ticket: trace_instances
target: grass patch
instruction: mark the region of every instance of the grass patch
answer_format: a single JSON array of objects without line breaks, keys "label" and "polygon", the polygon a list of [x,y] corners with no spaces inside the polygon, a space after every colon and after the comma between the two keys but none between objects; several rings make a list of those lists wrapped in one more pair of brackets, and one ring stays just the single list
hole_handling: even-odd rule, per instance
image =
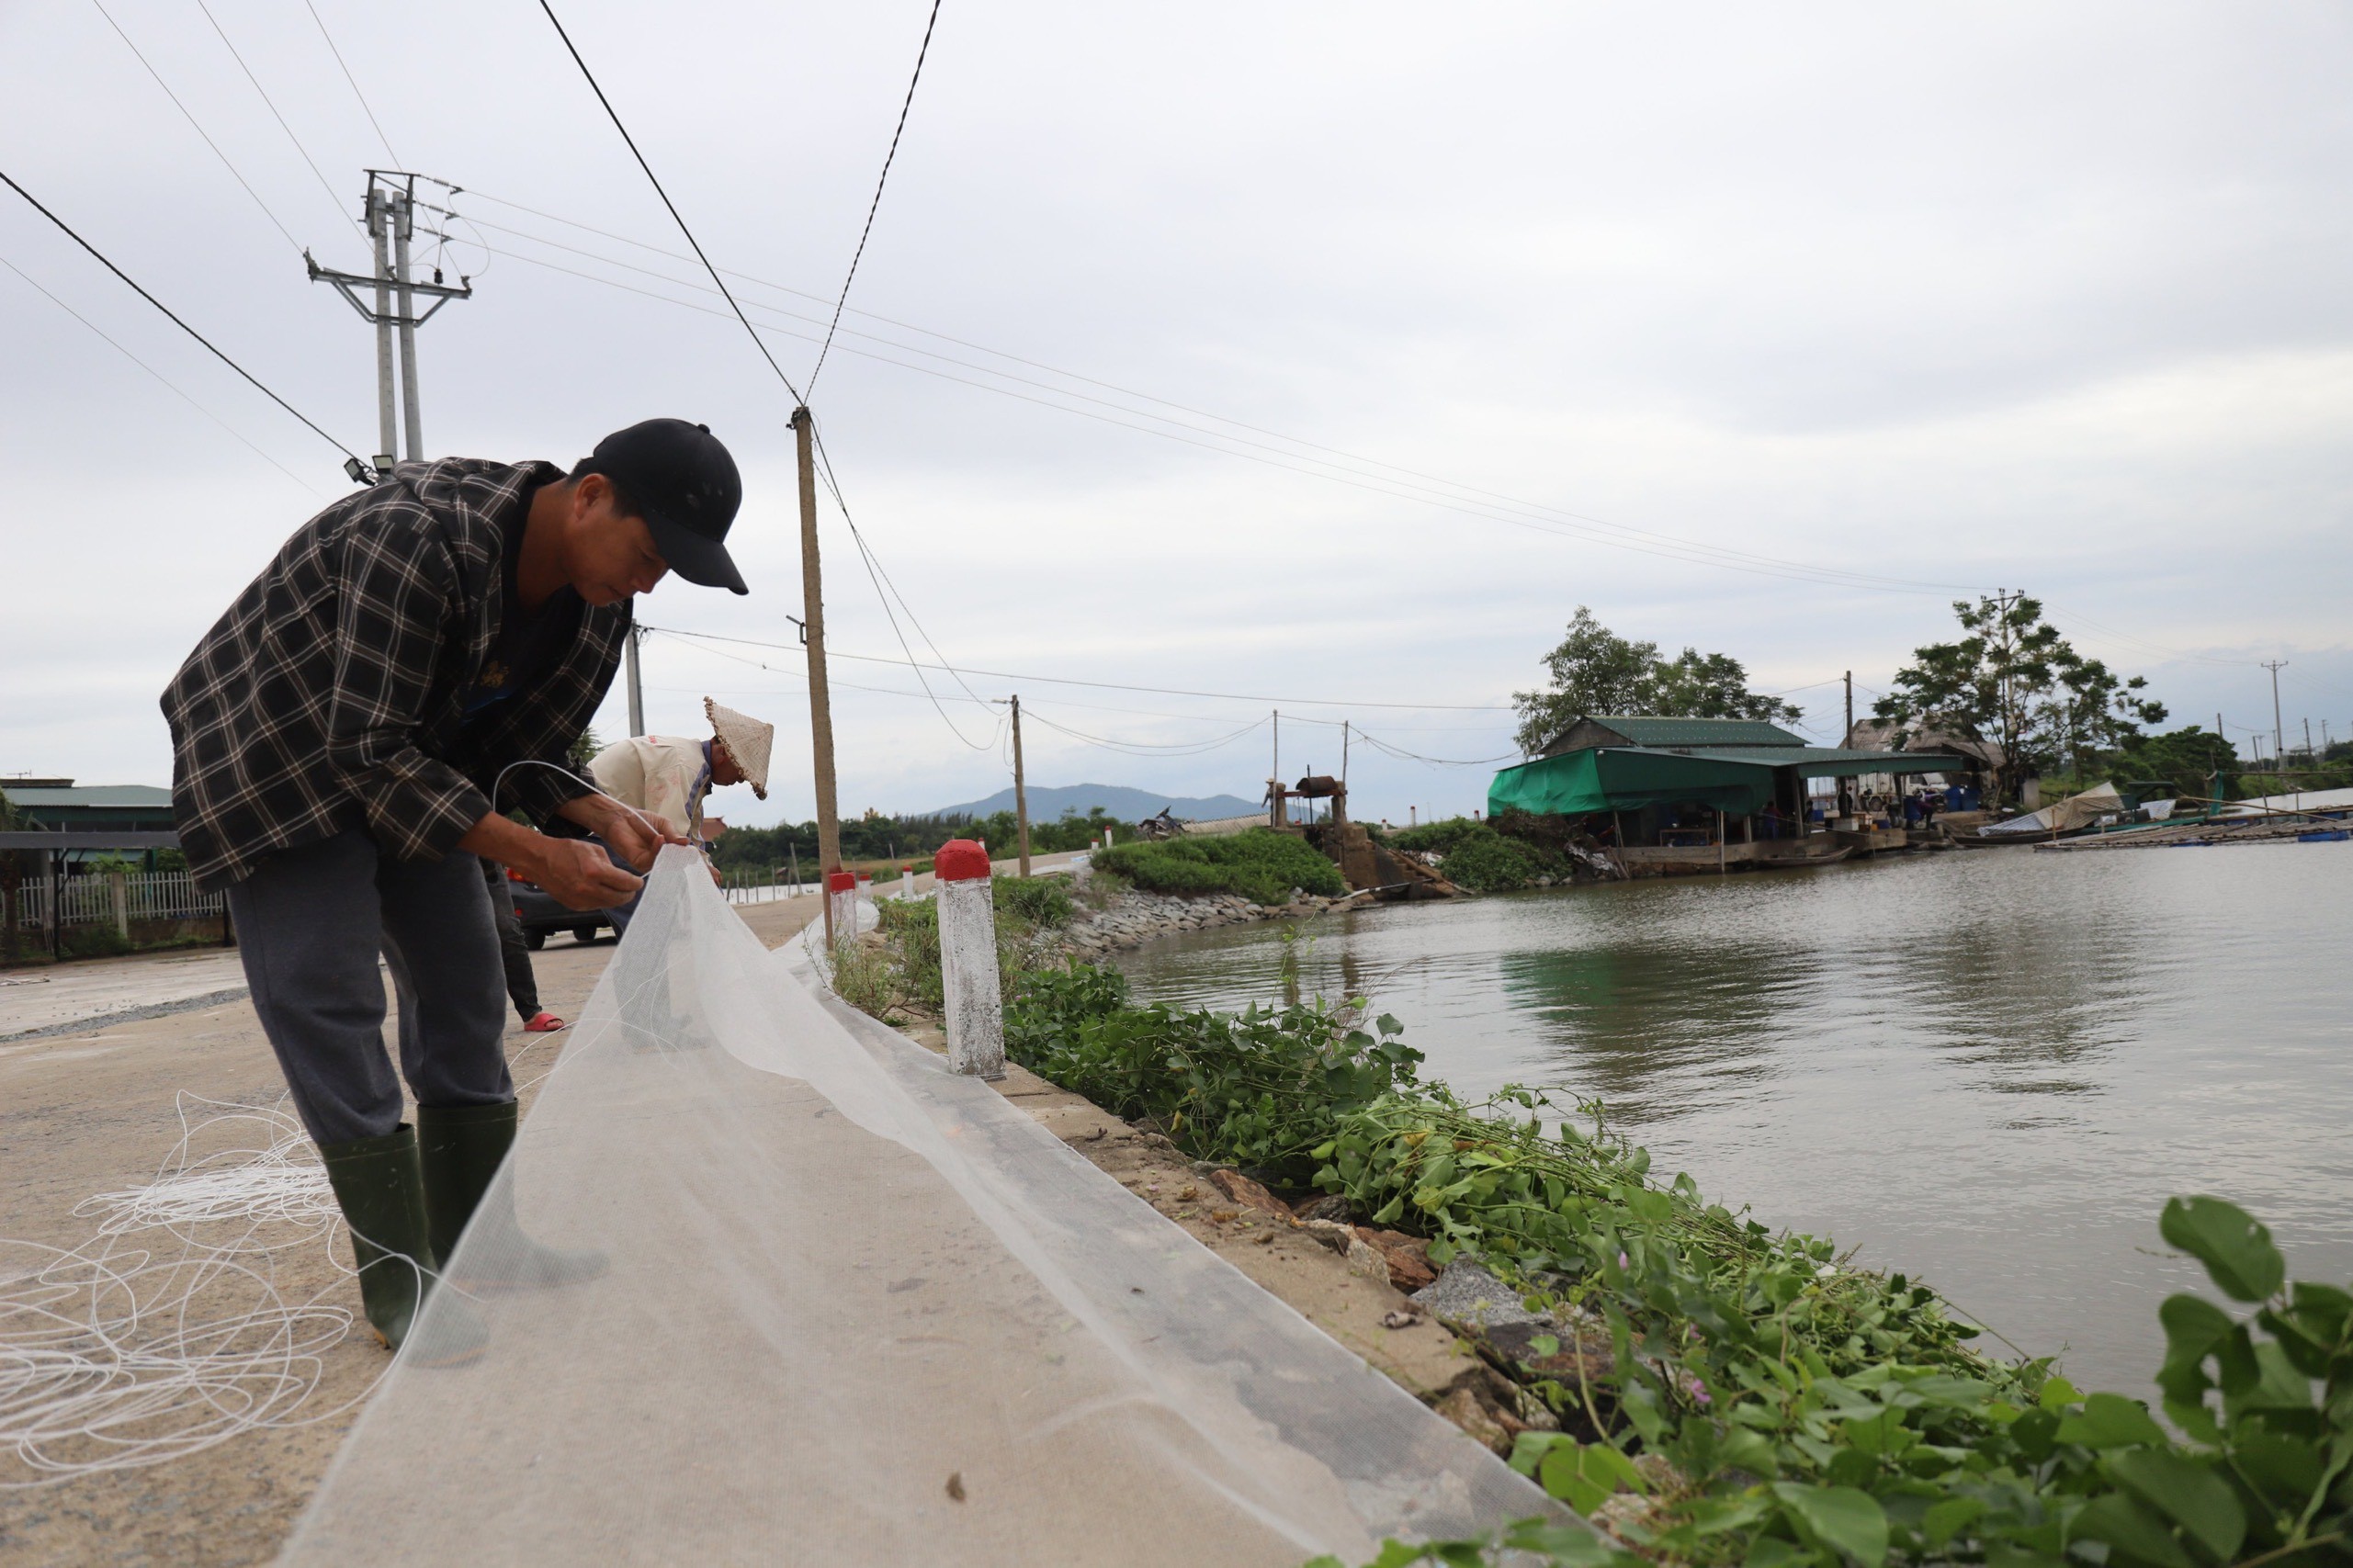
[{"label": "grass patch", "polygon": [[1325,897],[1339,897],[1349,891],[1336,866],[1297,836],[1261,829],[1228,836],[1124,842],[1095,853],[1091,863],[1147,892],[1188,896],[1239,894],[1266,907],[1288,902],[1293,888]]},{"label": "grass patch", "polygon": [[[833,989],[854,1006],[875,1017],[928,1018],[942,1015],[945,1004],[937,903],[935,897],[877,899],[879,930],[851,945],[846,961],[837,961]],[[1001,981],[1041,962],[1048,933],[1067,926],[1076,914],[1077,904],[1060,877],[995,877],[990,881]]]}]

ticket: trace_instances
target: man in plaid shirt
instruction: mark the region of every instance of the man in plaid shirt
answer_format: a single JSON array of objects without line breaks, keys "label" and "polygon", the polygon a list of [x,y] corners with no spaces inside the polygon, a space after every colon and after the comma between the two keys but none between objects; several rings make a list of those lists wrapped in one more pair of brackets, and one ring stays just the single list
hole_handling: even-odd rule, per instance
[{"label": "man in plaid shirt", "polygon": [[[571,908],[624,904],[643,884],[590,840],[521,826],[506,811],[592,832],[640,872],[676,833],[574,777],[562,764],[609,687],[631,619],[631,599],[673,570],[688,581],[747,592],[723,545],[742,494],[733,459],[705,426],[655,419],[611,435],[572,470],[464,459],[406,463],[301,527],[199,642],[162,698],[175,748],[175,809],[182,843],[199,886],[226,890],[255,1005],[350,1225],[368,1317],[396,1348],[515,1137],[516,1103],[503,1053],[504,994],[499,943],[480,858],[515,867]],[[560,1284],[603,1271],[601,1258],[525,1245],[478,1286],[493,1289]],[[417,1104],[415,1126],[402,1121],[402,1091],[384,1049],[380,951],[399,998],[399,1065]],[[479,1351],[479,1325],[455,1314],[441,1359]]]}]

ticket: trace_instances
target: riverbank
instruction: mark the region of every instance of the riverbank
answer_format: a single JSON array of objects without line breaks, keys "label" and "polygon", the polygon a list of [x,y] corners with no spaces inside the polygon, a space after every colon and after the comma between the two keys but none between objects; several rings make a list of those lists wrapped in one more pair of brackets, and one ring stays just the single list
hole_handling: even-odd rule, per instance
[{"label": "riverbank", "polygon": [[1058,954],[1090,961],[1169,936],[1273,920],[1307,919],[1371,905],[1370,893],[1358,893],[1333,897],[1309,895],[1278,905],[1262,905],[1238,894],[1193,897],[1126,889],[1106,894],[1099,905],[1081,905],[1081,912],[1049,938]]}]

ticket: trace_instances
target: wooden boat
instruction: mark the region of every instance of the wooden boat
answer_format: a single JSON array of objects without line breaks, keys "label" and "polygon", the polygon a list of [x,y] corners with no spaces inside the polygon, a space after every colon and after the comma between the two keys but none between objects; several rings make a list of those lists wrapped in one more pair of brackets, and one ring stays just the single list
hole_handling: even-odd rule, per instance
[{"label": "wooden boat", "polygon": [[2043,844],[2085,831],[2081,829],[2065,832],[2048,829],[2020,832],[1994,834],[1989,835],[1982,832],[1948,834],[1949,840],[1959,847],[1966,849],[1991,849]]}]

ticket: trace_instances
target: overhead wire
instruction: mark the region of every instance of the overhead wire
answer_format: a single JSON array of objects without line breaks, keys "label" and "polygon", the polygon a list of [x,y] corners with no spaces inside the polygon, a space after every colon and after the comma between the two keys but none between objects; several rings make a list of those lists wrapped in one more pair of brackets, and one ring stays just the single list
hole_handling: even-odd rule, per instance
[{"label": "overhead wire", "polygon": [[1205,741],[1163,743],[1121,740],[1100,737],[1070,728],[1026,706],[1023,715],[1042,726],[1088,744],[1130,755],[1143,757],[1173,757],[1198,755],[1224,748],[1265,727],[1269,720],[1260,719],[1223,736]]},{"label": "overhead wire", "polygon": [[1355,737],[1383,752],[1396,758],[1441,766],[1460,767],[1481,767],[1519,761],[1523,754],[1514,751],[1489,758],[1467,760],[1443,759],[1428,756],[1396,746],[1359,728],[1353,731]]},{"label": "overhead wire", "polygon": [[0,265],[5,266],[185,401],[282,473],[323,501],[328,497],[310,484],[205,405],[193,397],[5,256],[0,256]]},{"label": "overhead wire", "polygon": [[390,163],[397,168],[402,162],[394,150],[344,57],[311,0],[303,0],[320,33],[336,62],[343,75],[384,148]]},{"label": "overhead wire", "polygon": [[[1250,702],[1280,705],[1380,708],[1407,711],[1513,712],[1511,705],[1429,702],[1411,703],[1311,698],[1163,687],[964,667],[956,667],[960,674],[988,678],[1161,694]],[[721,635],[649,626],[644,629],[696,640],[725,642],[760,648],[785,649],[787,645]],[[887,657],[847,653],[829,649],[829,658],[897,665],[903,661]]]},{"label": "overhead wire", "polygon": [[940,0],[933,0],[922,39],[898,120],[850,267],[834,305],[833,316],[809,379],[811,391],[821,370],[871,231],[922,74],[940,9]]},{"label": "overhead wire", "polygon": [[198,6],[288,138],[312,173],[340,218],[353,221],[364,230],[365,226],[345,209],[343,201],[260,82],[258,78],[209,9],[207,0],[197,0]]},{"label": "overhead wire", "polygon": [[538,0],[542,8],[585,80],[689,244],[764,359],[799,404],[806,400],[781,367],[748,319],[670,197],[552,8],[549,0]]},{"label": "overhead wire", "polygon": [[[582,73],[655,190],[713,282],[772,370],[793,396],[798,406],[806,407],[806,397],[786,374],[769,350],[765,340],[754,327],[717,268],[711,262],[663,187],[606,95],[555,13],[549,0],[540,0],[540,6]],[[886,614],[890,616],[895,636],[899,637],[907,655],[909,666],[916,669],[928,692],[929,684],[897,624],[896,616],[890,614],[888,598],[884,590],[869,547],[858,533],[832,473],[829,458],[825,465],[828,486],[852,530],[863,558],[866,559],[878,596],[883,598]],[[942,719],[963,744],[974,746],[934,698],[934,705]],[[927,51],[932,29],[927,26],[923,48]],[[878,183],[875,200],[878,206],[882,186]],[[911,105],[914,84],[911,80],[909,97]],[[892,153],[894,157],[898,138],[894,136]],[[921,60],[919,56],[916,75],[920,78]],[[902,107],[901,124],[902,130],[906,110]],[[886,180],[889,164],[887,160],[884,174]],[[935,22],[937,7],[935,0],[933,18]],[[870,227],[873,214],[870,209],[868,222]],[[859,247],[862,254],[864,243],[863,237]],[[849,286],[845,278],[844,296]],[[854,259],[852,276],[856,266]],[[902,597],[901,607],[906,607]]]},{"label": "overhead wire", "polygon": [[[1660,535],[1541,503],[1527,502],[1509,495],[1361,454],[1318,443],[1120,384],[1095,378],[870,310],[845,307],[836,310],[835,323],[843,313],[880,322],[1052,375],[1196,416],[1296,446],[1327,453],[1334,457],[1439,485],[1463,493],[1557,516],[1614,532],[1646,535],[1662,541],[1670,541],[1704,553],[1701,556],[1680,555],[1659,550],[1645,551],[1693,564],[1712,564],[1737,570],[1761,570],[1768,566],[1802,566],[1765,557]],[[1974,591],[1970,584],[1933,583],[1827,569],[1804,567],[1800,573],[1767,573],[1837,586],[1864,586],[1927,592]],[[489,193],[476,191],[471,193],[497,205],[673,260],[692,259],[660,246]],[[2244,661],[2190,653],[2126,633],[2072,612],[2053,606],[2053,613],[2064,619],[2080,624],[2098,633],[2156,654],[2223,665],[2238,665]],[[499,225],[483,219],[484,225],[537,243],[552,246],[598,262],[690,288],[701,287],[612,257],[525,231]],[[1068,389],[1033,381],[926,350],[913,344],[898,343],[868,333],[854,333],[904,352],[923,355],[1064,397],[1085,397]],[[648,290],[633,288],[617,281],[526,256],[521,258],[560,272],[691,309],[699,309],[688,301],[679,300]],[[1002,388],[945,375],[923,366],[915,366],[868,351],[861,355],[907,369],[1007,396],[1021,397]],[[829,303],[823,296],[731,269],[730,275],[752,285],[824,304]],[[1087,399],[1101,405],[1151,420],[1162,417],[1100,399]],[[1022,399],[1065,412],[1101,418],[1086,412],[1036,399]],[[1125,423],[1118,420],[1104,420],[1115,425],[1171,439],[1166,432]],[[795,320],[815,323],[815,318],[769,306],[763,308]],[[1206,449],[1223,452],[1228,456],[1245,456],[1224,447],[1210,446]],[[1178,421],[1169,421],[1179,428],[1209,434]],[[1319,478],[1333,478],[1311,469],[1293,469]],[[1604,539],[1597,542],[1623,544],[1623,540]],[[1261,450],[1279,452],[1283,449],[1261,446]],[[787,331],[786,335],[801,336]],[[1186,442],[1199,446],[1205,443]]]},{"label": "overhead wire", "polygon": [[[1499,503],[1448,498],[1423,487],[1343,469],[1325,459],[1307,457],[1287,462],[1278,449],[1213,432],[1061,389],[1039,388],[1058,397],[1075,398],[1176,427],[1162,429],[907,361],[868,349],[845,346],[843,352],[933,378],[1273,468],[1555,537],[1576,539],[1694,565],[1708,565],[1783,580],[1879,592],[1940,594],[1970,587],[1964,584],[1913,582],[1761,558],[1659,534],[1646,536],[1657,543],[1596,531],[1623,525],[1558,522],[1550,518],[1520,516],[1496,510]],[[682,308],[718,316],[724,312],[522,253],[503,253],[526,263]],[[1023,385],[1039,385],[917,347],[877,339],[904,353],[922,355]],[[813,335],[770,324],[755,330],[809,342],[820,341]],[[1254,453],[1219,443],[1229,441],[1261,449]],[[684,288],[701,287],[675,278],[666,280]],[[755,308],[783,315],[788,313],[755,302]],[[1323,468],[1303,467],[1302,463],[1321,463]],[[596,257],[625,268],[629,265]],[[741,321],[741,306],[731,299]]]},{"label": "overhead wire", "polygon": [[300,253],[301,244],[205,129],[100,0],[92,0],[92,4],[223,165],[293,249]]},{"label": "overhead wire", "polygon": [[38,211],[162,313],[255,388],[354,461],[361,462],[356,454],[255,378],[131,277],[7,174],[0,170],[0,179]]},{"label": "overhead wire", "polygon": [[[907,369],[1168,439],[1235,457],[1250,455],[1213,443],[1223,440],[1278,457],[1322,466],[1314,469],[1275,460],[1267,465],[1337,482],[1373,481],[1356,486],[1399,498],[1429,502],[1473,515],[1569,537],[1582,538],[1695,564],[1706,564],[1835,586],[1861,587],[1882,591],[1938,593],[1975,591],[1973,584],[1923,581],[1787,560],[1663,534],[1514,497],[1355,454],[1191,407],[870,312],[852,312],[1054,375],[1168,407],[1346,460],[1335,462],[1237,436],[961,359],[929,349],[853,330],[852,333],[903,353],[914,354],[1058,397],[1077,400],[1211,438],[1209,442],[1187,440],[1153,427],[1131,424],[1081,409],[1022,395],[989,382],[976,382],[869,351],[844,350]],[[492,225],[509,234],[680,287],[701,289],[701,286],[651,269],[507,226]],[[474,192],[495,203],[677,260],[689,259],[673,253],[499,197]],[[694,304],[528,256],[537,265],[691,309]],[[822,297],[736,271],[730,275],[764,288],[825,303]],[[1346,468],[1347,463],[1361,464],[1430,483],[1411,483]],[[819,319],[765,305],[772,312],[815,325]],[[1492,508],[1513,509],[1527,515],[1498,514]],[[804,335],[786,329],[770,328],[798,338]]]},{"label": "overhead wire", "polygon": [[880,575],[881,585],[886,585],[942,667],[954,674],[968,697],[977,702],[984,701],[951,665],[915,614],[865,539],[846,503],[823,439],[822,427],[811,413],[811,434],[819,466],[819,471],[859,547]]}]

